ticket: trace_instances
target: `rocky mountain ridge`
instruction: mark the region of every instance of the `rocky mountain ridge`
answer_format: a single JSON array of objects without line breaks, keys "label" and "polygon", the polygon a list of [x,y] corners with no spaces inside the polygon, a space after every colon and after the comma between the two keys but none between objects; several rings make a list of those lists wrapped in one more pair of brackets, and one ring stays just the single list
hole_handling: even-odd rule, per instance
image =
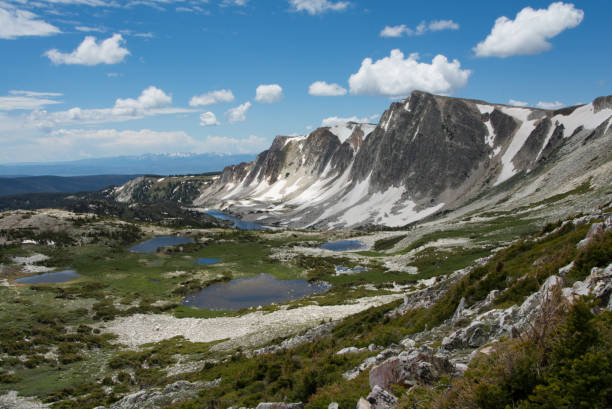
[{"label": "rocky mountain ridge", "polygon": [[[560,181],[554,188],[579,184],[578,180],[588,173],[610,174],[602,169],[609,165],[612,121],[612,96],[596,98],[592,103],[556,110],[516,107],[473,100],[440,96],[415,91],[405,100],[391,104],[377,125],[351,123],[318,129],[305,136],[277,136],[269,149],[259,154],[255,161],[227,167],[213,181],[190,190],[189,198],[195,207],[220,209],[252,221],[281,227],[334,229],[372,225],[391,227],[404,226],[432,215],[455,210],[471,202],[495,195],[513,196],[512,189],[519,185],[530,192],[545,190],[554,195],[553,187],[539,185],[536,176],[546,173]],[[138,194],[128,194],[122,186],[110,194],[120,201],[138,201]],[[589,160],[589,169],[575,165]]]}]

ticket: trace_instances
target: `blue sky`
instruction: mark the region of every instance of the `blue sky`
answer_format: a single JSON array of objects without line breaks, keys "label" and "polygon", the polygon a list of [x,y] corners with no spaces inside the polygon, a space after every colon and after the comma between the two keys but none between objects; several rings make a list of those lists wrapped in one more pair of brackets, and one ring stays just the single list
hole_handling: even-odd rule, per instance
[{"label": "blue sky", "polygon": [[591,102],[596,96],[612,94],[612,54],[610,50],[612,3],[606,0],[594,0],[570,3],[537,1],[477,1],[241,0],[37,0],[0,0],[0,163],[65,160],[146,153],[195,152],[245,153],[265,150],[276,134],[303,134],[314,128],[348,119],[375,121],[394,99],[405,97],[412,89],[494,102],[549,107]]}]

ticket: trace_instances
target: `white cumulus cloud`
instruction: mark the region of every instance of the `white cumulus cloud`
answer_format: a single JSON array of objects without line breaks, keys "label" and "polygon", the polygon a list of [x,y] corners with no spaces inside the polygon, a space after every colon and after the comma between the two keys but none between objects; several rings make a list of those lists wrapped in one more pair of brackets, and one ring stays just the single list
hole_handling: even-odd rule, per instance
[{"label": "white cumulus cloud", "polygon": [[329,84],[324,81],[316,81],[310,85],[309,90],[309,94],[313,96],[341,96],[347,94],[347,90],[339,85],[335,83]]},{"label": "white cumulus cloud", "polygon": [[511,99],[509,101],[509,105],[520,107],[524,107],[528,106],[528,104],[527,102]]},{"label": "white cumulus cloud", "polygon": [[412,53],[406,59],[400,50],[394,48],[391,52],[389,57],[385,57],[375,62],[370,58],[364,59],[358,72],[350,76],[349,81],[351,95],[366,95],[383,96],[395,98],[406,96],[413,90],[420,90],[434,93],[449,94],[460,88],[465,86],[472,71],[465,69],[461,69],[461,63],[457,60],[449,61],[444,55],[436,55],[430,64],[418,61],[419,57],[418,53]]},{"label": "white cumulus cloud", "polygon": [[396,38],[404,36],[402,35],[411,36],[415,36],[422,35],[429,31],[454,30],[458,30],[460,25],[452,20],[433,20],[429,22],[423,21],[415,28],[413,29],[404,24],[393,26],[385,26],[380,33],[380,37],[389,37]]},{"label": "white cumulus cloud", "polygon": [[325,0],[290,0],[289,2],[292,7],[293,11],[304,11],[311,15],[321,14],[327,11],[342,11],[348,8],[351,2],[343,1],[336,1],[336,2]]},{"label": "white cumulus cloud", "polygon": [[370,123],[378,119],[380,115],[379,114],[375,114],[370,116],[364,117],[350,116],[352,117],[342,117],[334,116],[323,119],[321,123],[321,127],[331,127],[337,125],[344,124],[348,122],[363,123]]},{"label": "white cumulus cloud", "polygon": [[227,102],[231,102],[234,100],[234,96],[231,90],[223,89],[208,92],[208,93],[192,97],[189,103],[190,106],[204,106],[211,105],[219,103]]},{"label": "white cumulus cloud", "polygon": [[228,121],[232,123],[244,121],[246,120],[246,112],[251,108],[251,102],[247,100],[247,102],[236,107],[232,108],[227,111]]},{"label": "white cumulus cloud", "polygon": [[218,122],[216,116],[213,112],[208,111],[210,112],[205,112],[200,115],[200,125],[203,126],[216,126],[220,125],[220,124],[219,120]]},{"label": "white cumulus cloud", "polygon": [[476,55],[482,57],[507,57],[517,55],[526,55],[537,54],[549,50],[552,46],[548,40],[556,36],[566,29],[573,28],[580,24],[584,16],[584,12],[573,5],[560,2],[554,2],[546,9],[534,9],[530,7],[523,8],[512,21],[503,15],[497,19],[491,32],[484,41],[480,42],[474,49]]},{"label": "white cumulus cloud", "polygon": [[47,36],[61,33],[60,29],[42,20],[37,19],[36,15],[28,11],[16,9],[10,10],[11,9],[0,8],[0,39],[14,39],[23,36]]},{"label": "white cumulus cloud", "polygon": [[172,97],[159,88],[151,86],[142,91],[140,96],[136,99],[129,98],[125,99],[117,99],[113,111],[119,115],[137,115],[142,112],[149,110],[166,106],[172,103]]},{"label": "white cumulus cloud", "polygon": [[98,43],[95,37],[91,36],[87,36],[79,46],[75,50],[70,53],[63,53],[55,49],[49,50],[44,54],[55,64],[74,64],[91,66],[101,64],[115,64],[123,61],[126,56],[130,54],[129,50],[121,46],[125,42],[121,34],[114,34],[113,36]]},{"label": "white cumulus cloud", "polygon": [[552,102],[548,102],[540,101],[535,105],[539,108],[549,110],[553,110],[561,108],[565,106],[565,104],[559,101]]},{"label": "white cumulus cloud", "polygon": [[265,84],[257,86],[255,100],[261,103],[275,103],[281,101],[283,97],[283,90],[281,86],[277,84]]}]

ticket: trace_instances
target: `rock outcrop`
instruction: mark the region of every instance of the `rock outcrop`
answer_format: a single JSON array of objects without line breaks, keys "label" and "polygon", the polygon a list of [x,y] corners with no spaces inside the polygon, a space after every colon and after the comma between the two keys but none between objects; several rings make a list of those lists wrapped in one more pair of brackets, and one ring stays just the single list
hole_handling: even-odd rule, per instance
[{"label": "rock outcrop", "polygon": [[[216,380],[208,383],[197,382],[193,383],[186,381],[178,381],[168,385],[162,389],[152,389],[142,390],[126,396],[109,407],[109,409],[140,409],[144,408],[153,409],[161,408],[196,397],[198,391],[204,388],[213,388],[219,385],[221,379]],[[103,407],[98,407],[94,409],[106,409]]]},{"label": "rock outcrop", "polygon": [[455,367],[446,357],[435,353],[431,348],[425,346],[420,348],[402,352],[397,356],[389,358],[380,364],[372,368],[369,373],[369,383],[372,390],[376,385],[384,389],[394,384],[403,384],[406,386],[412,386],[416,384],[430,384],[438,380],[441,375],[455,373]]}]

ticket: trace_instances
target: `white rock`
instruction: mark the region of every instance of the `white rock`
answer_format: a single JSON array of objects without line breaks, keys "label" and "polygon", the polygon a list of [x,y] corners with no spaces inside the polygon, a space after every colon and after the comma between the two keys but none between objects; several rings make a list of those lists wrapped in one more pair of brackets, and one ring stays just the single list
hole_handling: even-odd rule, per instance
[{"label": "white rock", "polygon": [[573,261],[567,265],[563,267],[558,270],[558,275],[563,276],[564,276],[570,272],[573,268],[575,263]]},{"label": "white rock", "polygon": [[416,344],[416,342],[410,338],[406,337],[408,338],[401,339],[400,344],[406,348],[411,348],[415,346]]},{"label": "white rock", "polygon": [[366,350],[366,348],[347,347],[342,349],[335,354],[339,355],[350,354],[354,354],[362,352]]},{"label": "white rock", "polygon": [[366,399],[362,398],[360,398],[356,406],[356,409],[371,409],[371,405]]}]

